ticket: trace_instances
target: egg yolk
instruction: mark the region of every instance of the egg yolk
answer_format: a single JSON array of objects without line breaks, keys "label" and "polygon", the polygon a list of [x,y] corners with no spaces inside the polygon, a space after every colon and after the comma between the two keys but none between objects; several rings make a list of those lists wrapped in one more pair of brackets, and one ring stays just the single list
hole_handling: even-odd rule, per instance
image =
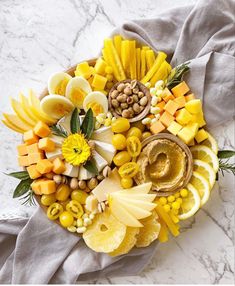
[{"label": "egg yolk", "polygon": [[91,102],[87,104],[87,109],[91,108],[93,112],[94,116],[98,116],[97,115],[104,112],[103,106],[100,104],[94,101]]},{"label": "egg yolk", "polygon": [[65,95],[66,87],[68,83],[68,81],[69,80],[65,79],[61,81],[60,82],[57,86],[55,90],[55,94],[62,95],[64,96]]},{"label": "egg yolk", "polygon": [[74,104],[75,105],[79,105],[79,106],[83,103],[84,97],[85,99],[86,94],[83,90],[77,87],[78,88],[73,88],[70,94],[70,98],[71,100]]}]

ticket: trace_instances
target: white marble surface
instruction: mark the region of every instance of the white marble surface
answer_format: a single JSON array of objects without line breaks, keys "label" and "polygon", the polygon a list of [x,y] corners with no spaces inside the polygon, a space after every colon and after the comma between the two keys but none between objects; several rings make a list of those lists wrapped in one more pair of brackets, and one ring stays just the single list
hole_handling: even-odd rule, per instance
[{"label": "white marble surface", "polygon": [[[124,21],[132,19],[154,17],[157,13],[173,7],[197,2],[193,0],[148,0],[142,1],[128,0],[90,0],[86,1],[66,0],[24,0],[0,0],[0,112],[7,112],[11,110],[9,100],[10,96],[17,98],[17,93],[30,87],[40,92],[45,85],[48,77],[52,72],[63,70],[80,60],[90,58],[98,54],[104,37],[109,35],[113,28]],[[181,283],[234,284],[234,178],[230,175],[226,174],[213,190],[210,201],[204,207],[182,230],[182,234],[168,243],[160,245],[154,258],[142,273],[138,276],[95,280],[94,283],[126,284],[147,283],[152,284],[163,283],[174,284]],[[16,146],[20,141],[20,136],[12,132],[1,124],[0,129],[0,217],[30,216],[35,207],[22,207],[18,201],[11,198],[14,187],[17,182],[13,179],[6,177],[3,172],[17,171],[16,152]],[[212,131],[218,140],[220,148],[230,148],[234,146],[234,123],[230,122]]]}]

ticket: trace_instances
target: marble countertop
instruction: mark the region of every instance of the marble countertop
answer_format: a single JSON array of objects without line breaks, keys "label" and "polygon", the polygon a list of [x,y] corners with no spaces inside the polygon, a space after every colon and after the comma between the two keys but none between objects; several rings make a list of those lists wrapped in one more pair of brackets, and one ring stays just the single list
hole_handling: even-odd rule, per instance
[{"label": "marble countertop", "polygon": [[[62,0],[58,1],[54,0],[0,0],[0,7],[0,101],[0,112],[11,112],[9,97],[17,98],[19,91],[27,92],[28,87],[40,92],[45,87],[48,76],[54,72],[63,70],[83,59],[92,58],[98,54],[104,38],[109,35],[113,28],[127,20],[154,17],[157,13],[172,7],[180,6],[196,2],[196,0],[147,0],[143,1],[129,0],[122,1],[118,0]],[[183,226],[181,235],[177,238],[173,238],[167,243],[159,245],[155,257],[139,276],[129,277],[100,279],[91,282],[96,283],[114,284],[121,283],[134,284],[138,283],[145,284],[183,284],[187,283],[198,284],[230,284],[234,283],[234,176],[225,173],[213,189],[210,200],[197,215]],[[5,176],[3,172],[17,171],[16,146],[21,140],[20,136],[0,124],[0,218],[9,217],[29,217],[35,208],[22,206],[17,199],[12,199],[12,193],[16,184],[15,180]],[[211,131],[218,140],[220,148],[234,148],[234,122],[229,122]]]}]

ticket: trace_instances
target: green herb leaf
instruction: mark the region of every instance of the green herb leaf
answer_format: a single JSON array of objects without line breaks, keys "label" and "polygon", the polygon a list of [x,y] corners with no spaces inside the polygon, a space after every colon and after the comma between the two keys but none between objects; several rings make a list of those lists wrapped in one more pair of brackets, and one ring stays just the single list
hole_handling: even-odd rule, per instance
[{"label": "green herb leaf", "polygon": [[30,178],[28,172],[26,171],[21,171],[17,172],[13,172],[8,174],[4,173],[7,175],[21,180],[25,180]]},{"label": "green herb leaf", "polygon": [[84,134],[87,139],[89,139],[90,138],[92,134],[94,129],[94,125],[95,121],[94,122],[93,112],[91,108],[90,107],[86,114],[82,123],[81,128],[82,133]]},{"label": "green herb leaf", "polygon": [[70,127],[72,134],[78,133],[79,130],[80,132],[80,120],[78,110],[79,109],[75,108],[72,114],[70,123]]},{"label": "green herb leaf", "polygon": [[34,192],[31,190],[28,191],[30,192],[27,192],[25,196],[20,198],[22,206],[23,205],[28,205],[33,206],[31,205],[36,205],[35,199],[34,196]]},{"label": "green herb leaf", "polygon": [[86,170],[96,175],[100,174],[99,173],[95,162],[92,158],[91,160],[87,161],[83,166]]},{"label": "green herb leaf", "polygon": [[171,72],[167,80],[167,82],[166,87],[170,89],[171,89],[175,86],[179,84],[183,79],[184,74],[188,72],[190,68],[189,67],[190,62],[186,62],[174,68]]},{"label": "green herb leaf", "polygon": [[13,194],[13,198],[16,198],[21,196],[28,192],[30,190],[30,186],[33,181],[32,179],[27,179],[25,180],[21,180],[19,184],[17,186]]},{"label": "green herb leaf", "polygon": [[231,157],[235,156],[235,151],[231,150],[221,150],[219,151],[218,152],[218,158],[223,159],[231,158]]},{"label": "green herb leaf", "polygon": [[64,138],[68,137],[68,135],[66,131],[62,129],[62,127],[58,125],[59,126],[55,125],[51,125],[53,126],[50,126],[50,128],[52,132],[52,134],[56,135],[57,136],[64,137]]}]

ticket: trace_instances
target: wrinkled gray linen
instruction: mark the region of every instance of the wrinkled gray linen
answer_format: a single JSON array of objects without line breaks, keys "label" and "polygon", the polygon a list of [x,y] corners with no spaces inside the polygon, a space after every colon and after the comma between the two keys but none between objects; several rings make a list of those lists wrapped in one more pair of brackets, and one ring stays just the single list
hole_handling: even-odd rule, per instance
[{"label": "wrinkled gray linen", "polygon": [[[235,8],[234,1],[230,0],[211,0],[207,1],[200,1],[193,7],[189,6],[173,9],[159,15],[155,19],[137,20],[125,24],[114,32],[149,45],[155,50],[163,50],[169,55],[168,60],[174,65],[189,61],[191,69],[186,78],[187,82],[196,96],[202,98],[207,122],[210,128],[233,118],[234,114],[234,69],[235,65],[234,52],[235,45],[234,40],[234,25],[233,20]],[[153,255],[157,255],[156,250],[157,243],[153,243],[149,248],[135,249],[128,254],[117,258],[111,258],[107,255],[96,253],[87,248],[79,237],[69,233],[61,228],[56,224],[48,220],[39,207],[33,216],[28,220],[24,218],[4,220],[0,220],[0,283],[11,284],[21,284],[74,283],[78,281],[86,281],[100,277],[135,275],[142,271],[151,259]]]}]

